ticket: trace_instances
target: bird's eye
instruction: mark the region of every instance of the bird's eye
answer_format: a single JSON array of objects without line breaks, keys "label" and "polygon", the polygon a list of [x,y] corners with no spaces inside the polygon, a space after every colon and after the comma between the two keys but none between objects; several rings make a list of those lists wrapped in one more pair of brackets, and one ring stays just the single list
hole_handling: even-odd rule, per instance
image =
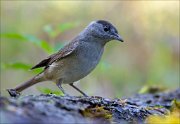
[{"label": "bird's eye", "polygon": [[108,27],[104,27],[104,31],[106,32],[110,30],[109,29]]}]

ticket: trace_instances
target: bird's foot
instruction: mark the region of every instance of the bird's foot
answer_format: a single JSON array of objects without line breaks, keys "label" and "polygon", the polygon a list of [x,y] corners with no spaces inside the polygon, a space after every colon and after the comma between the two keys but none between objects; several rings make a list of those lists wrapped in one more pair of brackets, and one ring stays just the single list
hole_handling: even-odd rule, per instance
[{"label": "bird's foot", "polygon": [[19,97],[20,95],[20,93],[14,89],[7,89],[7,90],[11,97]]}]

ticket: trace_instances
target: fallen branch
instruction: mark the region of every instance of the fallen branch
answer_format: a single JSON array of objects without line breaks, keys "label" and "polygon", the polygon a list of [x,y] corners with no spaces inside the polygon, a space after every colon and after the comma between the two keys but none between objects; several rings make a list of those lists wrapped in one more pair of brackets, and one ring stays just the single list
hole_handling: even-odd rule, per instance
[{"label": "fallen branch", "polygon": [[171,102],[175,99],[180,100],[180,89],[170,92],[159,93],[153,94],[142,94],[136,95],[126,99],[116,99],[112,100],[99,97],[86,97],[78,96],[80,97],[72,96],[65,96],[45,95],[41,95],[35,96],[31,95],[23,97],[17,99],[2,97],[1,95],[0,99],[1,123],[101,123],[118,122],[116,123],[125,122],[123,123],[130,122],[143,123],[149,115],[164,115],[168,113],[171,106],[172,106]]}]

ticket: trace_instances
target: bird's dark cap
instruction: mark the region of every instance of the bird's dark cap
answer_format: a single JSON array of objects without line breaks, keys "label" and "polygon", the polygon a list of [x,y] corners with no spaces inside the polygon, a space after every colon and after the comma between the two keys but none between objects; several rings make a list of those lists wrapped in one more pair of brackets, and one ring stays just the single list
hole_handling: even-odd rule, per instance
[{"label": "bird's dark cap", "polygon": [[96,23],[102,24],[104,26],[109,26],[113,28],[114,28],[116,34],[117,33],[118,35],[118,32],[116,28],[109,22],[104,20],[97,20]]}]

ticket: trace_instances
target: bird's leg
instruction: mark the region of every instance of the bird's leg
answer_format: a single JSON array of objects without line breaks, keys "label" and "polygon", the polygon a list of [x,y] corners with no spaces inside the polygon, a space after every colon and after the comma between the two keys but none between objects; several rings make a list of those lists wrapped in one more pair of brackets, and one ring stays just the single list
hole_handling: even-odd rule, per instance
[{"label": "bird's leg", "polygon": [[61,91],[62,91],[65,96],[69,96],[62,87],[61,85],[62,83],[62,79],[58,80],[58,82],[56,84]]},{"label": "bird's leg", "polygon": [[88,95],[87,95],[82,91],[80,89],[73,85],[73,83],[70,83],[72,84],[68,84],[71,86],[81,93],[83,96],[88,97]]}]

